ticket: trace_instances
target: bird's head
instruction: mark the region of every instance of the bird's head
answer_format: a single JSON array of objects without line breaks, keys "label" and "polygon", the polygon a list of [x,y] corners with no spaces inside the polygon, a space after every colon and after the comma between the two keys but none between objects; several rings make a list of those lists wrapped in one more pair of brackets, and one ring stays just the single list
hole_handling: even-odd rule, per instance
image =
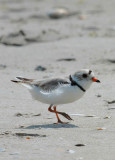
[{"label": "bird's head", "polygon": [[92,71],[88,69],[83,69],[81,70],[80,70],[76,72],[71,76],[74,81],[75,81],[80,85],[86,89],[88,89],[92,83],[93,82],[101,83],[100,82],[97,78],[95,78],[93,71]]}]

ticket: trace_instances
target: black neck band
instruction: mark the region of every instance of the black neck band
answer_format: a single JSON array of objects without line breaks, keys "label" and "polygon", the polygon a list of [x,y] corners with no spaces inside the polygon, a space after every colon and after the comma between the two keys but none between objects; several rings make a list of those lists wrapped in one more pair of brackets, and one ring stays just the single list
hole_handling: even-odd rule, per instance
[{"label": "black neck band", "polygon": [[72,87],[73,86],[78,86],[84,93],[86,90],[84,88],[75,81],[74,81],[71,76],[70,74],[69,78],[71,82]]}]

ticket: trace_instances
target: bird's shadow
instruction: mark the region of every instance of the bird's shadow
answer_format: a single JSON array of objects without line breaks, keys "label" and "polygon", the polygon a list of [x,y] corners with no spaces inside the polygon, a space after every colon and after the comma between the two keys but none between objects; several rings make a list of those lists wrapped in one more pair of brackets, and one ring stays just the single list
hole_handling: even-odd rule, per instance
[{"label": "bird's shadow", "polygon": [[23,128],[26,129],[31,129],[44,128],[46,129],[51,128],[78,128],[78,126],[71,124],[44,124],[42,125],[33,125]]}]

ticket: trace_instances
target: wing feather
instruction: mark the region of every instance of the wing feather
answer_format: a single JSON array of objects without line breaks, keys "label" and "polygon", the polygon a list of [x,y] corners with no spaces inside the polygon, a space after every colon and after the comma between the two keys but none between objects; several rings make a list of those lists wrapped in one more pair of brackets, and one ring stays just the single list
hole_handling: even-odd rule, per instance
[{"label": "wing feather", "polygon": [[57,89],[59,85],[68,84],[70,83],[63,79],[52,79],[50,80],[39,81],[38,83],[34,84],[36,86],[40,88],[45,91],[53,90]]}]

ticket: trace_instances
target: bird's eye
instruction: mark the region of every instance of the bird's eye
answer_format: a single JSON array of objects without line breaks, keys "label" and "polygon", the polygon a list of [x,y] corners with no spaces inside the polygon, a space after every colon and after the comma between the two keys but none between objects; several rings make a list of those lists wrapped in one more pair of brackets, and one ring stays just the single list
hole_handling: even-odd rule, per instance
[{"label": "bird's eye", "polygon": [[83,78],[87,78],[87,74],[83,74],[83,76],[82,74]]}]

